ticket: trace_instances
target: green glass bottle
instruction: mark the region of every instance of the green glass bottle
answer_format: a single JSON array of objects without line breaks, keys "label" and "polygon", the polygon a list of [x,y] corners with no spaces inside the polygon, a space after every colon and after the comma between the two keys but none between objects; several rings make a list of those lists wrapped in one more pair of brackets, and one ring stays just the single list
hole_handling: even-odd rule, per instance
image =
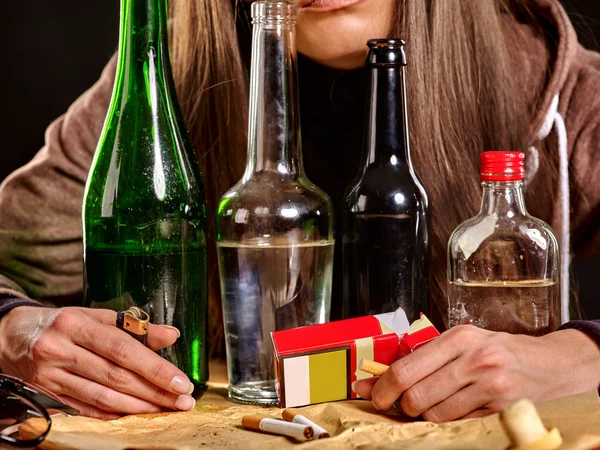
[{"label": "green glass bottle", "polygon": [[177,100],[169,57],[167,27],[167,0],[122,0],[119,58],[113,95],[87,183],[83,209],[84,245],[84,281],[86,306],[123,310],[135,305],[148,312],[153,323],[172,325],[181,330],[181,336],[175,345],[161,351],[161,355],[183,370],[198,389],[203,389],[208,377],[207,337],[206,207],[201,177]]}]

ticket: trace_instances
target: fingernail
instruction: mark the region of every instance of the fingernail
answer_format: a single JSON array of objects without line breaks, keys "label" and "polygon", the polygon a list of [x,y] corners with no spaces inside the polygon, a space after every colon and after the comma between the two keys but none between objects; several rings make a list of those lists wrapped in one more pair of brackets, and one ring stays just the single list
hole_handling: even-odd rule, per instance
[{"label": "fingernail", "polygon": [[183,377],[179,376],[175,376],[172,380],[171,385],[171,389],[175,392],[181,394],[189,394],[191,389],[193,391],[193,384],[187,379]]},{"label": "fingernail", "polygon": [[355,394],[356,392],[356,391],[355,387],[358,381],[357,379],[357,381],[353,381],[351,384],[351,389]]},{"label": "fingernail", "polygon": [[175,405],[175,408],[182,411],[188,411],[192,410],[195,406],[195,399],[192,397],[188,395],[182,395],[177,398]]},{"label": "fingernail", "polygon": [[187,393],[188,395],[192,395],[195,389],[195,387],[192,382],[191,385],[191,386],[188,392]]},{"label": "fingernail", "polygon": [[167,325],[159,325],[164,328],[173,330],[177,332],[177,337],[178,339],[181,335],[179,329],[173,326]]}]

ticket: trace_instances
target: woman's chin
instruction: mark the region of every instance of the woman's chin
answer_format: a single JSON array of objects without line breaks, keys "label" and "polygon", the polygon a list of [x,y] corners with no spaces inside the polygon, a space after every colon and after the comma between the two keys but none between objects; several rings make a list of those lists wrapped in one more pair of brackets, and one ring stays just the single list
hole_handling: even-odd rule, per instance
[{"label": "woman's chin", "polygon": [[321,51],[315,52],[299,50],[300,53],[314,61],[324,66],[342,70],[349,70],[358,68],[364,66],[365,59],[367,52],[365,47],[365,50],[356,50],[352,51],[351,49],[344,51],[341,48],[339,52],[323,52]]},{"label": "woman's chin", "polygon": [[315,61],[327,66],[342,69],[350,69],[363,66],[366,55],[368,50],[366,44],[369,39],[387,37],[391,29],[391,18],[395,16],[392,12],[395,4],[395,0],[377,0],[377,8],[369,7],[372,1],[364,1],[357,4],[353,7],[328,13],[304,14],[302,10],[299,11],[297,22],[297,45],[298,51]]}]

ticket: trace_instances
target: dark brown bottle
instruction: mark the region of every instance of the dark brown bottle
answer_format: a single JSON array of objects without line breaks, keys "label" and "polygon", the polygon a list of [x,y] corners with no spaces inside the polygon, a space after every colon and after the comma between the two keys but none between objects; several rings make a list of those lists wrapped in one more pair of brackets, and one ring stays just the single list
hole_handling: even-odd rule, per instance
[{"label": "dark brown bottle", "polygon": [[413,168],[410,152],[407,114],[404,41],[397,39],[378,39],[368,41],[369,51],[366,64],[370,73],[370,81],[364,142],[364,156],[357,176],[344,197],[343,237],[344,287],[344,318],[391,312],[402,306],[410,321],[417,319],[420,312],[427,312],[429,296],[428,197]]}]

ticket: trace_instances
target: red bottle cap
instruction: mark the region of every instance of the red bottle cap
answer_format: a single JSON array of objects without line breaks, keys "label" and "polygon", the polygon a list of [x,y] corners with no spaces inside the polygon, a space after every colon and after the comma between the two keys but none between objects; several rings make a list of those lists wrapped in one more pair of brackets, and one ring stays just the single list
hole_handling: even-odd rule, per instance
[{"label": "red bottle cap", "polygon": [[481,181],[505,182],[522,181],[525,173],[524,164],[524,158],[525,156],[523,152],[507,151],[488,151],[480,154],[480,173]]}]

